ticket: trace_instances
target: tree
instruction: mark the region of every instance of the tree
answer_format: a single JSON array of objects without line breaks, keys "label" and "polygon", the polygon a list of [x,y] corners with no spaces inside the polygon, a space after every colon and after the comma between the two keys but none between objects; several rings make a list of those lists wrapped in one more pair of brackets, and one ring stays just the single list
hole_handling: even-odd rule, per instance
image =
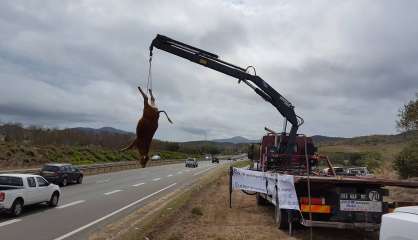
[{"label": "tree", "polygon": [[[418,139],[415,139],[407,145],[397,156],[393,164],[394,169],[398,171],[399,175],[403,178],[416,177],[418,176]],[[397,125],[400,130],[407,131],[418,131],[418,91],[416,94],[416,99],[411,101],[400,109],[399,114],[400,119],[397,121]]]},{"label": "tree", "polygon": [[399,110],[399,114],[398,115],[400,119],[397,122],[397,127],[402,131],[418,130],[418,91],[416,94],[416,98],[415,100],[411,100],[408,104],[406,104]]},{"label": "tree", "polygon": [[247,152],[248,158],[254,161],[255,161],[259,160],[260,154],[260,146],[257,144],[250,144],[248,147]]},{"label": "tree", "polygon": [[399,175],[403,178],[416,177],[418,177],[418,141],[414,141],[407,146],[400,152],[396,158],[396,159],[393,164],[394,169],[398,171]]},{"label": "tree", "polygon": [[167,142],[167,146],[166,147],[168,151],[177,151],[181,148],[180,147],[179,143],[173,142]]},{"label": "tree", "polygon": [[209,146],[208,151],[210,154],[215,155],[220,153],[221,152],[219,148],[215,146]]}]

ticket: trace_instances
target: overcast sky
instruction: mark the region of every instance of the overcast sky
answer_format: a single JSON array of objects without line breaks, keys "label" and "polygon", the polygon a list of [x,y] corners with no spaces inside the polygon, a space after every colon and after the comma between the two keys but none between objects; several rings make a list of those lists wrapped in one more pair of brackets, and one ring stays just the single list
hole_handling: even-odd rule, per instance
[{"label": "overcast sky", "polygon": [[[306,120],[300,131],[309,135],[352,136],[395,133],[398,108],[414,97],[418,89],[418,1],[275,1],[204,0],[194,1],[58,1],[52,0],[28,1],[0,1],[0,122],[12,121],[58,128],[81,126],[88,127],[110,126],[133,132],[142,110],[142,100],[137,90],[138,85],[145,87],[148,67],[148,47],[155,35],[159,33],[218,54],[222,59],[243,67],[254,65],[258,74],[294,105],[297,113]],[[174,122],[171,126],[162,115],[156,137],[165,140],[188,140],[221,138],[239,135],[254,139],[262,137],[264,125],[280,131],[283,117],[272,107],[243,84],[238,85],[235,79],[155,49],[153,64],[153,87],[159,107],[167,111]]]}]

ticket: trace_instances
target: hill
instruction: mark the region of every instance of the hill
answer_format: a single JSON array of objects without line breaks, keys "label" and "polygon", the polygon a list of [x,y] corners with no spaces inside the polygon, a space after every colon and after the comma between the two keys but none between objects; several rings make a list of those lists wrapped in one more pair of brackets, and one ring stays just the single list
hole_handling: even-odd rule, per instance
[{"label": "hill", "polygon": [[409,131],[407,132],[391,135],[375,135],[361,136],[349,138],[331,137],[322,136],[318,135],[312,136],[315,143],[320,144],[332,145],[351,144],[357,145],[366,144],[376,145],[377,144],[387,144],[404,143],[409,141],[413,139],[418,139],[418,131]]},{"label": "hill", "polygon": [[79,131],[83,132],[92,133],[114,133],[121,134],[134,135],[134,133],[118,129],[111,127],[94,128],[81,127],[78,127],[74,128],[66,128],[69,130]]},{"label": "hill", "polygon": [[250,140],[244,137],[240,136],[235,136],[235,137],[224,139],[217,139],[211,140],[211,142],[222,143],[231,143],[235,144],[248,143],[257,143],[260,141],[258,140]]},{"label": "hill", "polygon": [[[134,160],[138,158],[136,150],[120,153],[119,149],[129,144],[135,137],[134,133],[129,132],[109,127],[95,129],[91,128],[51,129],[36,127],[24,127],[20,124],[2,124],[0,128],[0,167],[24,167],[38,165],[45,162],[69,162],[79,164],[111,161]],[[418,138],[418,131],[392,135],[375,135],[350,138],[332,137],[317,135],[312,136],[315,143],[319,148],[319,152],[329,156],[332,161],[338,165],[366,165],[373,169],[386,164],[390,164],[403,147],[410,141]],[[154,139],[151,146],[151,154],[159,153],[162,157],[171,159],[192,156],[198,157],[208,153],[217,154],[233,154],[247,152],[249,143],[259,143],[259,140],[251,140],[241,136],[222,139],[216,139],[208,141],[170,142]]]},{"label": "hill", "polygon": [[397,177],[392,167],[392,163],[401,150],[411,141],[418,138],[418,131],[411,131],[405,133],[390,135],[375,135],[355,137],[351,138],[335,139],[335,141],[323,141],[315,144],[319,147],[320,153],[328,156],[335,165],[344,166],[366,166],[370,169],[375,171],[375,173],[385,177]]},{"label": "hill", "polygon": [[[138,159],[138,153],[134,150],[123,152],[118,151],[130,143],[136,136],[132,133],[109,127],[99,128],[100,129],[87,128],[50,129],[32,126],[30,127],[24,127],[20,124],[4,124],[0,126],[0,168],[21,168],[37,166],[47,162],[68,162],[76,164],[85,164],[101,162],[107,162],[133,160]],[[182,143],[162,141],[155,139],[151,143],[150,155],[158,153],[164,159],[183,159],[190,156],[199,157],[206,153],[219,154],[232,154],[246,152],[247,146],[243,144],[217,143],[206,141],[186,142]]]},{"label": "hill", "polygon": [[313,135],[311,137],[315,144],[328,143],[332,143],[338,141],[344,140],[346,138],[338,137],[333,137],[318,135]]}]

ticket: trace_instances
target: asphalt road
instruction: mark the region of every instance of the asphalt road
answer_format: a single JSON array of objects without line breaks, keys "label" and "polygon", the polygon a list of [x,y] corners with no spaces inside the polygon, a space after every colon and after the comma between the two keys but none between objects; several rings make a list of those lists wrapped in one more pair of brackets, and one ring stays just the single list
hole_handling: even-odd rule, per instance
[{"label": "asphalt road", "polygon": [[[19,240],[23,239],[40,240],[86,239],[90,233],[98,230],[105,225],[125,216],[134,210],[143,207],[148,203],[169,193],[211,171],[219,165],[205,161],[201,161],[198,168],[185,168],[184,164],[173,164],[140,169],[129,170],[85,177],[82,185],[70,185],[63,188],[59,206],[55,208],[39,205],[26,207],[23,215],[17,218],[11,218],[0,214],[0,240]],[[223,160],[220,164],[226,164]]]}]

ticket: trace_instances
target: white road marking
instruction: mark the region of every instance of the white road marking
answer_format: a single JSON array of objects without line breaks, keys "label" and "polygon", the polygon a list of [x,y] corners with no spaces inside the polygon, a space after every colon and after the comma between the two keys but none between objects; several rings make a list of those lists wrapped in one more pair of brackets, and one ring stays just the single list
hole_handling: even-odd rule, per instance
[{"label": "white road marking", "polygon": [[12,220],[11,220],[3,222],[0,223],[0,227],[1,227],[11,224],[21,221],[21,219],[14,219]]},{"label": "white road marking", "polygon": [[214,167],[208,167],[210,168],[201,171],[193,174],[193,176],[196,176],[210,170],[216,167],[217,166],[212,166]]},{"label": "white road marking", "polygon": [[136,187],[146,184],[142,182],[140,183],[138,183],[131,186]]},{"label": "white road marking", "polygon": [[172,177],[174,175],[170,174],[168,175],[166,176],[168,177]]},{"label": "white road marking", "polygon": [[182,171],[178,171],[177,174],[182,174],[183,172]]},{"label": "white road marking", "polygon": [[152,181],[158,181],[162,179],[160,178],[156,178],[152,179]]},{"label": "white road marking", "polygon": [[85,200],[77,200],[79,201],[75,201],[64,205],[61,205],[55,208],[60,209],[68,207],[79,204],[85,202]]},{"label": "white road marking", "polygon": [[109,195],[119,192],[123,191],[121,190],[116,190],[109,192],[103,194],[105,195]]},{"label": "white road marking", "polygon": [[105,179],[96,181],[96,183],[105,183],[110,181],[112,179],[109,178],[107,179]]},{"label": "white road marking", "polygon": [[170,185],[155,192],[148,195],[125,206],[105,216],[87,224],[81,227],[61,236],[54,239],[55,240],[62,240],[67,238],[90,227],[119,213],[143,201],[155,195],[172,187],[176,185],[178,183],[174,183]]}]

